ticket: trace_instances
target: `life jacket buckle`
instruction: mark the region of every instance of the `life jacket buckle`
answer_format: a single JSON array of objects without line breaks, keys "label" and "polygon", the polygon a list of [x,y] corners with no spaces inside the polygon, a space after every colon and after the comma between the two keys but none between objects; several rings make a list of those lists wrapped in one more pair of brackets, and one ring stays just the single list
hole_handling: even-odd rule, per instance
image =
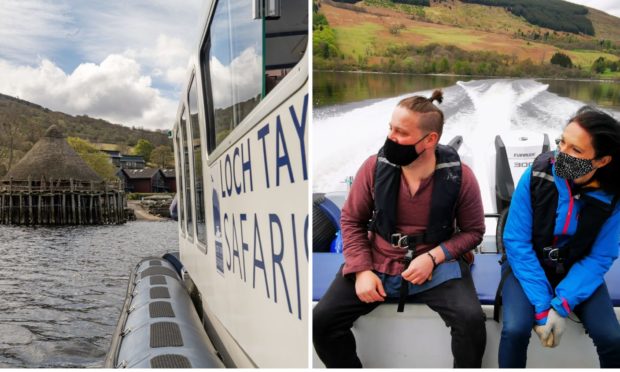
[{"label": "life jacket buckle", "polygon": [[391,235],[391,245],[394,247],[404,249],[408,249],[409,245],[408,236],[400,233],[395,233]]},{"label": "life jacket buckle", "polygon": [[552,261],[556,263],[563,261],[561,257],[560,256],[560,251],[558,247],[554,247],[550,246],[552,247],[547,247],[543,248],[543,258],[547,260]]}]

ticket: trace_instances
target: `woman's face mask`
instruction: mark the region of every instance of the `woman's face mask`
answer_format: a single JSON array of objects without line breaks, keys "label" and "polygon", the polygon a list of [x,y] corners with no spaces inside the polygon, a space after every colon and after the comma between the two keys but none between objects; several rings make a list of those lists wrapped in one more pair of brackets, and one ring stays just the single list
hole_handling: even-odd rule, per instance
[{"label": "woman's face mask", "polygon": [[555,171],[557,176],[565,179],[572,180],[579,178],[589,173],[595,169],[592,163],[592,159],[583,159],[574,157],[562,152],[558,149],[555,150]]}]

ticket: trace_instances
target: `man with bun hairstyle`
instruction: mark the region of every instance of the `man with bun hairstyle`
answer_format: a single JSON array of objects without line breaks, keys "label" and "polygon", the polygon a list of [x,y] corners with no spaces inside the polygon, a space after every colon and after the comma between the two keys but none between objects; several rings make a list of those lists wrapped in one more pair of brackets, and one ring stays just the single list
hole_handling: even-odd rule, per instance
[{"label": "man with bun hairstyle", "polygon": [[[461,162],[455,149],[439,144],[445,117],[432,101],[442,102],[442,92],[436,89],[430,98],[415,96],[402,99],[393,111],[385,144],[378,152],[367,159],[357,173],[341,214],[344,263],[327,291],[313,311],[313,341],[316,352],[327,367],[362,367],[351,328],[355,320],[389,299],[399,301],[398,312],[403,311],[406,298],[424,303],[439,314],[451,331],[453,367],[480,368],[486,342],[485,318],[470,275],[471,250],[481,242],[485,229],[484,216],[479,187],[471,169]],[[404,350],[415,345],[402,345]],[[409,332],[416,331],[413,323]]]}]

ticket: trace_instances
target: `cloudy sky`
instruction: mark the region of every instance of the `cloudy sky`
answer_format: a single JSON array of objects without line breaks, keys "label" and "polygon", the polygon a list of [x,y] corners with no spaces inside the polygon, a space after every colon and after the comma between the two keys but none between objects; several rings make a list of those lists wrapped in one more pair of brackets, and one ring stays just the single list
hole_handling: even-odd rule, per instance
[{"label": "cloudy sky", "polygon": [[197,42],[204,5],[200,0],[120,0],[96,1],[64,0],[1,0],[0,5],[0,93],[18,97],[52,109],[74,115],[83,114],[130,126],[139,126],[150,129],[166,129],[172,127],[191,49]]},{"label": "cloudy sky", "polygon": [[566,0],[573,3],[584,5],[593,8],[601,10],[613,16],[620,17],[620,1],[616,0]]}]

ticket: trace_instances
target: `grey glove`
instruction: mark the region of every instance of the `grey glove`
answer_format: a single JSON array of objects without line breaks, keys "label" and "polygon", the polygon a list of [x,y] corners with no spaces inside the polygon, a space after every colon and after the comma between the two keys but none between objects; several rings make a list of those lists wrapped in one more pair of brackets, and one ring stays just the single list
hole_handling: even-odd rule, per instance
[{"label": "grey glove", "polygon": [[[565,319],[561,316],[552,308],[549,312],[547,317],[547,321],[540,331],[539,335],[544,346],[555,347],[559,345],[562,335],[566,329]],[[549,339],[550,335],[553,338]],[[538,333],[538,330],[535,331]]]},{"label": "grey glove", "polygon": [[533,328],[541,341],[541,345],[544,347],[553,347],[553,340],[554,338],[553,333],[549,333],[547,338],[543,338],[543,334],[545,329],[545,326],[541,326],[537,325]]}]

